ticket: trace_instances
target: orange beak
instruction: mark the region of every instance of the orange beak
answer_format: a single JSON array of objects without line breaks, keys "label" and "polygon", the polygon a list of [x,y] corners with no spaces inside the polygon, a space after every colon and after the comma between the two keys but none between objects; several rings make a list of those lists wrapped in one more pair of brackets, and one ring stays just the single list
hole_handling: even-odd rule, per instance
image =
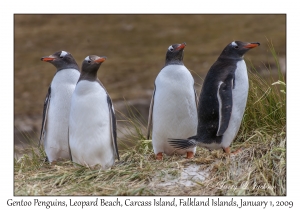
[{"label": "orange beak", "polygon": [[56,58],[52,57],[44,57],[40,59],[45,62],[47,62],[52,61]]},{"label": "orange beak", "polygon": [[185,41],[184,43],[183,43],[176,48],[176,50],[184,49],[186,45]]},{"label": "orange beak", "polygon": [[244,48],[254,48],[260,45],[260,43],[250,43],[246,45],[245,44]]},{"label": "orange beak", "polygon": [[106,59],[106,57],[99,57],[98,59],[93,62],[100,63],[101,63],[105,61]]}]

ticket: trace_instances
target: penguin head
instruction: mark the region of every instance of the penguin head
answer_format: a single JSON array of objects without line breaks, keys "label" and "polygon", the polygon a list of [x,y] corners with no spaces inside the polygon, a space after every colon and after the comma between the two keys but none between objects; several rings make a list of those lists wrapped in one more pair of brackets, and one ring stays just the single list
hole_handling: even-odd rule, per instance
[{"label": "penguin head", "polygon": [[71,68],[79,70],[79,68],[75,60],[71,54],[65,51],[59,51],[49,56],[42,57],[41,60],[45,62],[48,62],[52,64],[56,67],[58,71],[63,69],[67,69]]},{"label": "penguin head", "polygon": [[224,58],[241,59],[242,59],[245,53],[251,49],[256,47],[260,45],[260,43],[259,42],[255,42],[251,43],[238,41],[234,41],[230,43],[224,48],[224,49],[221,54],[220,57]]},{"label": "penguin head", "polygon": [[83,74],[88,74],[96,76],[99,68],[101,65],[106,59],[105,55],[100,57],[96,55],[89,55],[83,60],[81,70],[82,75]]},{"label": "penguin head", "polygon": [[98,57],[100,56],[94,55],[89,55],[83,60],[82,65],[82,72],[89,73],[93,72],[97,72],[100,66],[107,58],[104,56]]},{"label": "penguin head", "polygon": [[166,65],[171,64],[183,64],[183,57],[184,53],[183,52],[186,45],[185,41],[184,43],[180,44],[174,44],[170,46],[169,47],[166,54]]},{"label": "penguin head", "polygon": [[104,56],[98,57],[100,56],[94,55],[89,55],[83,60],[82,64],[81,73],[78,82],[82,80],[95,81],[96,81],[100,82],[98,78],[97,77],[97,73],[101,65],[107,58]]}]

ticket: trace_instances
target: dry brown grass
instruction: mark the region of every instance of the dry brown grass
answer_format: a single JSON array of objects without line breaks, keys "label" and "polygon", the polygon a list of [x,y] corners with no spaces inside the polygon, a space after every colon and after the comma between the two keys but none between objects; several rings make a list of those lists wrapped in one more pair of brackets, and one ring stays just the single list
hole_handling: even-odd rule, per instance
[{"label": "dry brown grass", "polygon": [[[95,170],[79,166],[75,166],[69,161],[61,162],[56,165],[50,165],[42,161],[44,157],[43,153],[32,153],[30,156],[26,155],[20,159],[15,161],[15,195],[286,195],[286,189],[285,140],[280,136],[275,138],[269,137],[269,139],[257,132],[243,143],[238,143],[234,144],[234,148],[243,147],[243,151],[233,157],[229,157],[221,151],[210,151],[200,148],[198,149],[194,159],[188,160],[182,157],[178,156],[165,157],[162,162],[155,160],[151,146],[151,142],[140,140],[136,146],[130,149],[121,151],[121,161],[117,163],[112,169],[105,171]],[[181,178],[184,169],[190,166],[197,166],[197,173],[201,173],[205,176],[204,180],[196,179],[192,176]],[[193,183],[187,186],[187,182]]]}]

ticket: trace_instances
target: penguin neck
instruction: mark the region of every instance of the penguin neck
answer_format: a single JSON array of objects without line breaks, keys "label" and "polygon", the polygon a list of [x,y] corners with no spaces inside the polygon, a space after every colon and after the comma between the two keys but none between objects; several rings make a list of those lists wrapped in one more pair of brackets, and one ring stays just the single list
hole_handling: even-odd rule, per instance
[{"label": "penguin neck", "polygon": [[80,76],[78,82],[81,80],[96,81],[98,80],[97,75],[98,69],[94,71],[90,71],[88,72],[82,71]]},{"label": "penguin neck", "polygon": [[239,57],[235,56],[224,55],[220,55],[218,59],[223,60],[231,60],[240,61],[244,59],[244,56]]},{"label": "penguin neck", "polygon": [[172,65],[184,65],[182,60],[166,60],[165,65],[165,66]]},{"label": "penguin neck", "polygon": [[73,63],[69,63],[71,64],[68,64],[63,67],[57,67],[57,72],[65,69],[74,69],[80,71],[78,65]]}]

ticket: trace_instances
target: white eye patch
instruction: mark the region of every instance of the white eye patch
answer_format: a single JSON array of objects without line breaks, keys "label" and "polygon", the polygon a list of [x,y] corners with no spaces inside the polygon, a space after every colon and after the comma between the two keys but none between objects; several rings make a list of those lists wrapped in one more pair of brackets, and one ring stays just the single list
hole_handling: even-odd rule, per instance
[{"label": "white eye patch", "polygon": [[171,46],[169,46],[168,50],[173,50],[172,44]]},{"label": "white eye patch", "polygon": [[62,51],[60,55],[60,57],[63,57],[68,54],[66,51]]},{"label": "white eye patch", "polygon": [[88,55],[85,59],[87,61],[91,60],[90,59]]},{"label": "white eye patch", "polygon": [[237,46],[236,42],[234,41],[230,44],[233,46]]}]

